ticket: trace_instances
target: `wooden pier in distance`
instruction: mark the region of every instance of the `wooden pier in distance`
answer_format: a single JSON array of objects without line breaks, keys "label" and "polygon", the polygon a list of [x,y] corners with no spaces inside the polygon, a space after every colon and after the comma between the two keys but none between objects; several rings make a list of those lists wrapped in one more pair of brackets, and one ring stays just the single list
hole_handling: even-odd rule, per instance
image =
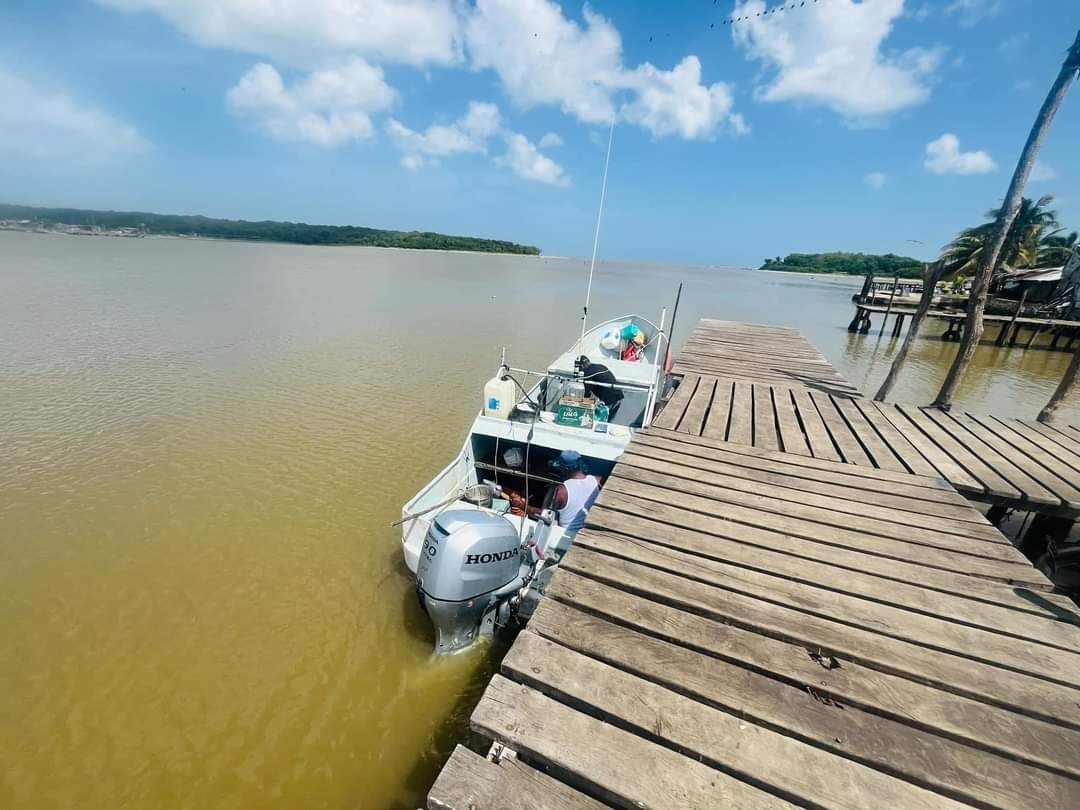
[{"label": "wooden pier in distance", "polygon": [[[1021,331],[1025,329],[1030,331],[1023,348],[1029,348],[1040,335],[1046,333],[1052,335],[1048,347],[1054,349],[1071,350],[1074,342],[1080,334],[1080,321],[1074,320],[996,315],[983,315],[984,325],[1000,324],[995,341],[997,346],[1015,346]],[[882,314],[882,332],[890,315],[894,315],[894,323],[890,333],[896,338],[901,334],[905,318],[915,313],[915,307],[903,305],[887,306],[857,303],[855,316],[848,327],[848,331],[866,333],[872,330],[871,315]],[[929,310],[925,317],[946,321],[946,331],[941,335],[942,339],[959,341],[962,335],[966,312],[953,310]]]},{"label": "wooden pier in distance", "polygon": [[[805,417],[796,406],[835,408],[824,430],[838,456],[842,451],[831,429],[854,418],[848,405],[868,403],[829,392],[845,383],[831,366],[814,379],[805,357],[785,368],[782,353],[751,352],[746,378],[737,377],[738,356],[707,368],[707,351],[678,361],[687,377],[662,414],[667,420],[635,435],[546,591],[472,715],[472,728],[497,744],[488,759],[459,746],[432,787],[427,807],[460,810],[626,807],[950,807],[1039,808],[1080,806],[1080,613],[942,476],[943,459],[917,475],[898,454],[893,467],[816,455],[804,430],[805,453],[788,449],[774,391],[789,391],[796,426]],[[705,370],[732,375],[723,435],[706,435],[721,378]],[[883,447],[887,418],[865,417]],[[732,441],[731,429],[747,417],[750,441]],[[691,408],[703,379],[711,394],[705,408]],[[733,337],[740,325],[711,323],[711,332]],[[914,422],[899,433],[909,439],[924,429]],[[793,388],[794,374],[818,387]],[[775,448],[754,439],[758,434],[774,438]],[[1025,437],[1035,446],[1058,439]],[[867,443],[853,430],[845,442]],[[797,344],[789,329],[776,337]]]}]

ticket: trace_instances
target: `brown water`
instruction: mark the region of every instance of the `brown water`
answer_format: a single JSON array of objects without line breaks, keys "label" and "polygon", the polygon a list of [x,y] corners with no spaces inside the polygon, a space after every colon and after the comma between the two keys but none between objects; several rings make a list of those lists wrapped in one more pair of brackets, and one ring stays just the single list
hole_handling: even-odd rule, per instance
[{"label": "brown water", "polygon": [[[0,791],[0,808],[415,808],[466,718],[495,657],[485,650],[435,662],[390,523],[406,500],[456,453],[504,343],[514,365],[538,367],[573,342],[585,279],[583,261],[157,239],[134,240],[0,233]],[[599,268],[592,306],[596,319],[636,311],[652,317],[685,282],[676,339],[701,316],[796,325],[855,383],[870,392],[886,371],[894,340],[846,333],[857,281],[672,266],[605,264]],[[965,408],[1031,417],[1050,395],[1067,362],[1064,352],[983,349],[958,398]],[[932,398],[956,345],[921,340],[895,396],[918,403]]]}]

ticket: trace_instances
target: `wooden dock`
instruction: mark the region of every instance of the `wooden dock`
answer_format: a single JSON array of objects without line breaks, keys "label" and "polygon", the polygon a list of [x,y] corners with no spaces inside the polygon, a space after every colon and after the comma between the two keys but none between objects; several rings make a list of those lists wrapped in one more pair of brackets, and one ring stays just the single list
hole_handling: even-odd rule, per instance
[{"label": "wooden dock", "polygon": [[[1074,342],[1080,334],[1080,321],[1072,320],[1015,316],[1011,315],[983,315],[984,325],[1000,325],[994,341],[1000,346],[1005,345],[1014,346],[1022,329],[1027,329],[1030,333],[1024,347],[1029,348],[1038,336],[1045,333],[1051,335],[1050,347],[1071,350]],[[897,336],[901,335],[905,318],[913,314],[916,308],[904,305],[886,306],[862,303],[857,303],[855,316],[848,327],[848,331],[866,333],[872,330],[871,315],[882,314],[882,332],[890,314],[895,317],[891,335]],[[944,339],[957,341],[961,338],[966,315],[965,311],[949,310],[929,310],[925,317],[946,321],[946,331],[940,336]]]},{"label": "wooden dock", "polygon": [[[655,426],[634,436],[524,631],[520,633],[472,715],[472,728],[497,744],[488,759],[459,746],[432,788],[427,807],[460,810],[627,807],[670,808],[763,807],[939,807],[1048,808],[1080,806],[1080,613],[943,476],[814,455],[756,443],[727,441],[733,419],[727,419],[724,439],[702,435],[713,406],[692,417],[701,429],[680,430],[694,397],[689,397],[674,428]],[[809,388],[808,403],[834,400],[821,389]],[[756,392],[755,383],[772,393],[775,384],[735,379]],[[784,374],[779,356],[763,370]]]},{"label": "wooden dock", "polygon": [[[908,405],[873,402],[822,390],[835,385],[837,374],[827,375],[818,390],[789,384],[691,372],[706,366],[682,366],[687,372],[653,426],[723,442],[889,470],[941,477],[972,499],[1063,517],[1080,517],[1080,434],[1067,428],[1057,429],[1032,420],[1008,419],[954,411],[949,413]],[[784,377],[782,367],[775,379]]]},{"label": "wooden dock", "polygon": [[747,382],[795,386],[853,397],[861,396],[857,388],[847,381],[801,333],[791,328],[702,319],[690,334],[672,369],[675,375],[698,374],[740,379]]}]

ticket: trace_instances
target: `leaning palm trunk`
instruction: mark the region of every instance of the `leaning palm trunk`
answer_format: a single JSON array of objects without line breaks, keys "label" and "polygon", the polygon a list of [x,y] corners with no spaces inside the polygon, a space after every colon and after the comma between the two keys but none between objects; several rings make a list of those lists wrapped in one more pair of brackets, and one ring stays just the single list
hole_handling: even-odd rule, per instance
[{"label": "leaning palm trunk", "polygon": [[983,319],[989,286],[1003,245],[1021,204],[1024,188],[1034,165],[1039,149],[1052,121],[1080,67],[1080,32],[1078,32],[1059,73],[1044,102],[1030,132],[1013,175],[1006,197],[997,217],[988,247],[982,252],[971,292],[961,342],[952,365],[933,405],[944,410],[949,409],[956,387],[968,368],[983,333]]},{"label": "leaning palm trunk", "polygon": [[1080,372],[1080,349],[1074,351],[1072,359],[1057,388],[1049,401],[1039,414],[1037,418],[1039,422],[1050,423],[1054,421],[1055,414],[1061,403],[1072,396],[1077,386],[1078,372]]},{"label": "leaning palm trunk", "polygon": [[924,273],[924,289],[917,308],[911,319],[908,331],[902,344],[893,361],[889,371],[874,398],[875,401],[885,401],[895,382],[910,350],[916,339],[922,322],[932,303],[936,287],[944,271],[944,262],[939,260],[932,265],[928,265]]}]

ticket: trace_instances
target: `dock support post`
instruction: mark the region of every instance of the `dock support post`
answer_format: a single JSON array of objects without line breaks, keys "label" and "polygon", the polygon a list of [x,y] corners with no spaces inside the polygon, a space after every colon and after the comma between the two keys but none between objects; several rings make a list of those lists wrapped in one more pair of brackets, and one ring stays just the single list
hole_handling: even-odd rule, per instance
[{"label": "dock support post", "polygon": [[1037,326],[1032,328],[1032,333],[1024,347],[1025,349],[1029,349],[1032,345],[1035,340],[1042,331],[1042,326]]},{"label": "dock support post", "polygon": [[897,314],[892,334],[895,337],[899,337],[902,333],[903,326],[905,318],[905,314],[901,312]]},{"label": "dock support post", "polygon": [[888,319],[892,309],[898,285],[899,278],[898,274],[894,274],[893,284],[885,314],[884,315],[882,325],[878,336],[883,336]]},{"label": "dock support post", "polygon": [[963,322],[963,318],[951,317],[949,319],[947,329],[941,336],[943,340],[955,341],[959,341],[961,337]]},{"label": "dock support post", "polygon": [[[1005,340],[1005,336],[1009,328],[1013,326],[1021,313],[1028,293],[1026,288],[1022,293],[1017,308],[1012,317],[1003,327],[997,338],[996,344],[1000,346],[1004,345]],[[1016,335],[1014,332],[1013,339],[1013,343],[1015,343]]]}]

